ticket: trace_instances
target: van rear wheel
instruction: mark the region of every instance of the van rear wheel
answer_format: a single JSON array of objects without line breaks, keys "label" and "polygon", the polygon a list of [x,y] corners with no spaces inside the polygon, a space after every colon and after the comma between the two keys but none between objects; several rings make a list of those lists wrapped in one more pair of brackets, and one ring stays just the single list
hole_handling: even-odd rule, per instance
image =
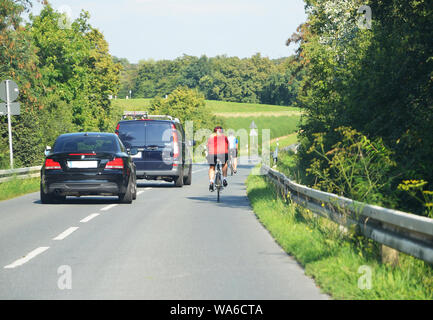
[{"label": "van rear wheel", "polygon": [[185,176],[183,182],[184,184],[185,185],[191,185],[192,179],[192,165],[191,165],[189,170],[188,175],[186,178]]},{"label": "van rear wheel", "polygon": [[174,182],[175,182],[175,186],[178,187],[182,187],[183,185],[183,169],[182,169],[179,176],[176,176]]}]

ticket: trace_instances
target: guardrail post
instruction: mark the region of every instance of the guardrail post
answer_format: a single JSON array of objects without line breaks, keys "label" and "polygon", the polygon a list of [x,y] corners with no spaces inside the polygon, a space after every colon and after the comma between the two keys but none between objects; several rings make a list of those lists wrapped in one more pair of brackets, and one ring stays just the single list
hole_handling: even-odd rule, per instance
[{"label": "guardrail post", "polygon": [[390,264],[390,265],[394,266],[398,265],[399,261],[399,252],[395,249],[389,247],[385,245],[382,245],[381,248],[381,253],[382,263]]}]

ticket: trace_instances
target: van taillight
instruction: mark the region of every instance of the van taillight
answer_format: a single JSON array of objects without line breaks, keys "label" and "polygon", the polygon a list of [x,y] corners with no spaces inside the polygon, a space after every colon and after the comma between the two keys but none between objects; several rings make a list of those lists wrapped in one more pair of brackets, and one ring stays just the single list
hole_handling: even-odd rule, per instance
[{"label": "van taillight", "polygon": [[116,158],[113,160],[108,162],[105,168],[108,169],[123,169],[124,167],[123,159],[121,158]]},{"label": "van taillight", "polygon": [[61,167],[60,163],[55,161],[51,159],[46,159],[45,162],[45,169],[48,170],[57,170],[61,169]]},{"label": "van taillight", "polygon": [[119,133],[120,123],[118,123],[116,127],[115,134],[118,135],[119,135]]},{"label": "van taillight", "polygon": [[175,125],[172,124],[173,134],[173,157],[175,158],[179,157],[179,153],[178,136],[177,131]]}]

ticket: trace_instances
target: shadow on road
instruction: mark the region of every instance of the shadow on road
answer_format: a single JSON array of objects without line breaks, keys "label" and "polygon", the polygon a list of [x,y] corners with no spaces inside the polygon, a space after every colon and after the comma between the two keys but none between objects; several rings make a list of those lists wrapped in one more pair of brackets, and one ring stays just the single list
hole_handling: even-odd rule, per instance
[{"label": "shadow on road", "polygon": [[217,194],[213,193],[208,196],[188,197],[187,198],[187,199],[192,200],[199,202],[205,202],[214,203],[216,206],[230,208],[250,208],[250,204],[248,198],[245,196],[235,196],[228,194],[221,193],[220,200],[219,204],[216,200],[216,195]]},{"label": "shadow on road", "polygon": [[[119,203],[118,198],[116,197],[106,197],[88,196],[82,197],[67,197],[65,201],[60,202],[51,204],[43,204],[44,205],[62,205],[66,204],[81,205],[93,205],[108,204]],[[32,202],[35,204],[41,204],[42,206],[41,200],[37,200]]]},{"label": "shadow on road", "polygon": [[137,188],[176,188],[174,184],[175,183],[169,182],[160,182],[162,183],[154,182],[137,182]]}]

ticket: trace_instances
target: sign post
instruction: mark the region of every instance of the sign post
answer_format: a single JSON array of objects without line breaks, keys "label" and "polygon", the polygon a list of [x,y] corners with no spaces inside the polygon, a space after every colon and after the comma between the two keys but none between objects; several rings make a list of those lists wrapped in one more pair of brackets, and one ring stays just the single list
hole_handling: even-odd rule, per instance
[{"label": "sign post", "polygon": [[13,153],[12,136],[11,115],[20,115],[20,106],[18,102],[12,102],[17,99],[19,94],[19,90],[17,85],[14,81],[10,80],[4,80],[0,85],[0,98],[7,103],[6,104],[2,103],[0,105],[0,115],[7,114],[8,120],[9,145],[10,155],[10,166],[13,170]]}]

